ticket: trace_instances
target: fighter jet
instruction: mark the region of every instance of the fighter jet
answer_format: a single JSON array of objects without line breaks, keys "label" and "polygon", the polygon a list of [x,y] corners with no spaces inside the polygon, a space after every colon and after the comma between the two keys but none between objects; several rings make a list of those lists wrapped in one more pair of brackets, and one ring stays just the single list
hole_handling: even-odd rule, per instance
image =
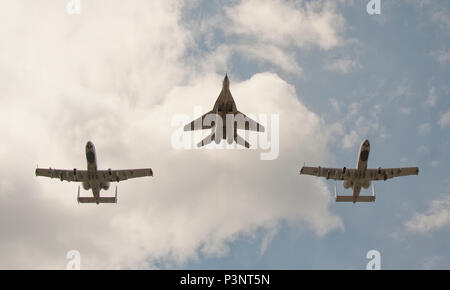
[{"label": "fighter jet", "polygon": [[133,178],[148,176],[153,176],[153,171],[149,168],[143,169],[109,170],[97,170],[97,166],[96,151],[93,143],[89,141],[86,145],[87,170],[79,170],[75,169],[71,170],[50,169],[37,168],[35,172],[36,176],[41,176],[53,178],[58,178],[62,181],[66,180],[67,181],[82,182],[83,188],[86,190],[92,189],[93,197],[80,197],[80,186],[78,186],[78,195],[77,197],[78,203],[96,203],[97,205],[101,203],[117,203],[117,185],[115,191],[115,197],[100,197],[100,189],[108,190],[111,182],[117,182]]},{"label": "fighter jet", "polygon": [[419,167],[397,168],[387,168],[367,169],[367,166],[370,149],[370,145],[369,140],[365,139],[362,143],[360,147],[356,169],[348,169],[344,167],[341,169],[336,168],[308,167],[305,166],[301,168],[300,173],[301,174],[311,175],[321,177],[325,177],[326,179],[343,180],[343,187],[346,189],[353,187],[353,196],[339,196],[335,185],[334,189],[336,202],[375,202],[375,190],[372,184],[372,196],[360,196],[361,187],[367,189],[371,186],[371,181],[382,180],[386,181],[388,179],[401,176],[418,175],[419,171]]},{"label": "fighter jet", "polygon": [[226,139],[229,144],[233,143],[233,139],[238,144],[248,148],[251,146],[247,141],[237,134],[237,129],[249,130],[253,131],[264,132],[266,128],[237,110],[236,105],[229,88],[229,80],[227,74],[226,75],[223,81],[222,90],[219,95],[212,110],[188,124],[184,127],[184,131],[207,129],[211,129],[211,134],[196,145],[199,147],[209,144],[214,140],[216,144],[220,143],[222,139]]}]

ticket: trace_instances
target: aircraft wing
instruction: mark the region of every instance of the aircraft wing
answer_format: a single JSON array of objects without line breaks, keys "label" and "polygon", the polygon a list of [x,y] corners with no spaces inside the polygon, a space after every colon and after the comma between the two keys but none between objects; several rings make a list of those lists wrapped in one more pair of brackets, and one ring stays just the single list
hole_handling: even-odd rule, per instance
[{"label": "aircraft wing", "polygon": [[88,178],[87,177],[87,171],[85,170],[75,170],[77,169],[71,170],[54,169],[50,168],[46,169],[41,168],[37,168],[35,172],[36,176],[40,176],[52,178],[57,178],[61,180],[62,181],[64,180],[69,182],[73,181],[77,182],[78,181],[83,181]]},{"label": "aircraft wing", "polygon": [[238,111],[235,115],[236,128],[238,129],[254,131],[260,132],[264,132],[265,130],[264,126],[263,126],[250,118],[244,114]]},{"label": "aircraft wing", "polygon": [[[344,174],[343,169],[336,168],[316,167],[309,167],[305,166],[301,168],[300,173],[301,174],[311,175],[320,177],[324,177],[328,179],[340,180],[344,180],[346,176],[350,177],[350,172],[348,171],[352,171],[352,169],[346,169]],[[353,171],[357,171],[355,170],[353,168]]]},{"label": "aircraft wing", "polygon": [[402,168],[388,168],[368,169],[364,171],[360,171],[356,169],[350,168],[337,168],[315,167],[308,167],[304,166],[300,171],[300,174],[313,175],[313,176],[324,177],[328,179],[341,180],[369,179],[372,180],[386,180],[391,178],[400,176],[417,175],[419,171],[418,167]]},{"label": "aircraft wing", "polygon": [[[210,114],[215,114],[213,113],[215,112],[211,111],[196,119],[190,123],[184,126],[184,131],[189,131],[206,129],[210,129],[215,125],[206,125],[206,126],[203,124],[206,117],[206,116]],[[211,124],[213,124],[212,122]]]},{"label": "aircraft wing", "polygon": [[97,171],[98,175],[102,177],[105,181],[106,180],[113,182],[117,182],[133,178],[136,178],[148,176],[153,176],[153,172],[151,168],[147,168],[145,169],[136,169],[114,170],[101,170]]},{"label": "aircraft wing", "polygon": [[409,167],[405,168],[388,168],[368,169],[366,170],[367,174],[370,178],[372,180],[385,180],[390,179],[396,177],[412,175],[418,175],[419,171],[419,167]]}]

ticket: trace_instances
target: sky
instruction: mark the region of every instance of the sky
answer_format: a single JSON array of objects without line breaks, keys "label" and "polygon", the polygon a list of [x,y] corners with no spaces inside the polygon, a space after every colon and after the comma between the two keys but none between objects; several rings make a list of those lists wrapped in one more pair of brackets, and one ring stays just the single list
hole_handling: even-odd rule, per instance
[{"label": "sky", "polygon": [[[450,4],[447,0],[381,1],[380,14],[367,14],[367,1],[339,0],[162,1],[81,0],[79,14],[67,8],[68,1],[4,0],[0,12],[0,78],[0,164],[0,269],[66,269],[69,250],[79,251],[82,269],[366,269],[368,251],[375,250],[380,253],[381,269],[450,269],[450,178],[448,174],[450,135],[450,47]],[[267,125],[267,132],[249,134],[254,146],[249,151],[212,144],[200,150],[192,147],[210,132],[182,133],[182,126],[211,109],[220,91],[225,72],[230,77],[230,89],[239,110]],[[99,169],[152,168],[155,176],[118,183],[118,205],[76,204],[77,184],[35,176],[35,166],[67,169],[87,167],[83,146],[90,140],[95,144]],[[334,203],[334,185],[341,194],[352,194],[340,182],[299,175],[300,166],[355,167],[360,141],[370,139],[371,147],[369,168],[419,166],[419,175],[375,182],[376,203]],[[261,157],[272,151],[270,159]]]}]

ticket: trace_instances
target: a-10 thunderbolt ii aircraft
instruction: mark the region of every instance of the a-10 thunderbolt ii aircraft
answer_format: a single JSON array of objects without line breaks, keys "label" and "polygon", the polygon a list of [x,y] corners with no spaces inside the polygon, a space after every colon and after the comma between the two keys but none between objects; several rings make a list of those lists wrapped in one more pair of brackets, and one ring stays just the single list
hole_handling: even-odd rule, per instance
[{"label": "a-10 thunderbolt ii aircraft", "polygon": [[251,146],[247,141],[237,134],[237,129],[264,132],[265,128],[261,125],[244,114],[238,111],[236,105],[229,88],[229,80],[227,74],[223,81],[222,89],[218,97],[212,110],[188,124],[184,127],[184,131],[207,129],[211,129],[211,134],[196,145],[199,147],[209,144],[213,141],[217,144],[219,144],[223,138],[230,144],[234,141],[238,144],[248,148]]},{"label": "a-10 thunderbolt ii aircraft", "polygon": [[370,144],[368,140],[363,140],[359,152],[357,164],[355,169],[352,169],[344,167],[341,169],[336,168],[314,167],[302,167],[299,174],[311,175],[321,177],[325,177],[326,179],[343,180],[343,187],[346,189],[353,187],[353,196],[339,196],[335,185],[334,189],[336,202],[375,202],[375,191],[372,184],[372,196],[360,196],[361,187],[367,189],[371,186],[371,181],[380,180],[386,181],[388,179],[401,176],[418,175],[419,171],[419,167],[397,168],[387,168],[367,169],[367,166],[370,149]]},{"label": "a-10 thunderbolt ii aircraft", "polygon": [[82,182],[83,188],[86,190],[92,189],[93,197],[80,197],[80,185],[78,188],[78,194],[77,199],[79,203],[117,203],[117,185],[115,192],[115,197],[100,197],[100,189],[108,190],[111,182],[117,182],[133,178],[149,176],[153,176],[153,172],[151,168],[141,169],[111,170],[97,170],[97,163],[95,147],[93,143],[89,141],[86,146],[87,170],[79,170],[75,169],[71,170],[50,169],[37,168],[35,172],[36,176],[43,176],[53,178],[57,178],[63,181],[67,181]]}]

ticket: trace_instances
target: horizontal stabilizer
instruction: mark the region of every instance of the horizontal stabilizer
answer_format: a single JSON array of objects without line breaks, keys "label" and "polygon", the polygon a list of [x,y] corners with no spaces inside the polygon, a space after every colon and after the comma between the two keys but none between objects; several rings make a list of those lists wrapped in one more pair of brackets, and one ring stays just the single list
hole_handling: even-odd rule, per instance
[{"label": "horizontal stabilizer", "polygon": [[250,148],[250,144],[244,139],[240,136],[236,134],[235,137],[235,139],[236,143],[240,145],[245,147],[246,148]]},{"label": "horizontal stabilizer", "polygon": [[373,196],[360,196],[356,197],[356,199],[352,196],[335,196],[335,197],[336,202],[374,202],[375,200],[375,196],[371,195]]},{"label": "horizontal stabilizer", "polygon": [[201,147],[209,144],[213,141],[215,140],[215,133],[213,133],[207,136],[207,137],[197,144],[197,147]]},{"label": "horizontal stabilizer", "polygon": [[93,197],[78,197],[77,199],[79,203],[115,203],[117,202],[117,198],[115,197],[101,197],[97,199]]},{"label": "horizontal stabilizer", "polygon": [[94,203],[98,204],[103,203],[117,203],[117,185],[115,191],[115,196],[113,197],[101,197],[97,198],[93,197],[80,197],[80,185],[78,188],[78,192],[77,199],[78,203]]}]

